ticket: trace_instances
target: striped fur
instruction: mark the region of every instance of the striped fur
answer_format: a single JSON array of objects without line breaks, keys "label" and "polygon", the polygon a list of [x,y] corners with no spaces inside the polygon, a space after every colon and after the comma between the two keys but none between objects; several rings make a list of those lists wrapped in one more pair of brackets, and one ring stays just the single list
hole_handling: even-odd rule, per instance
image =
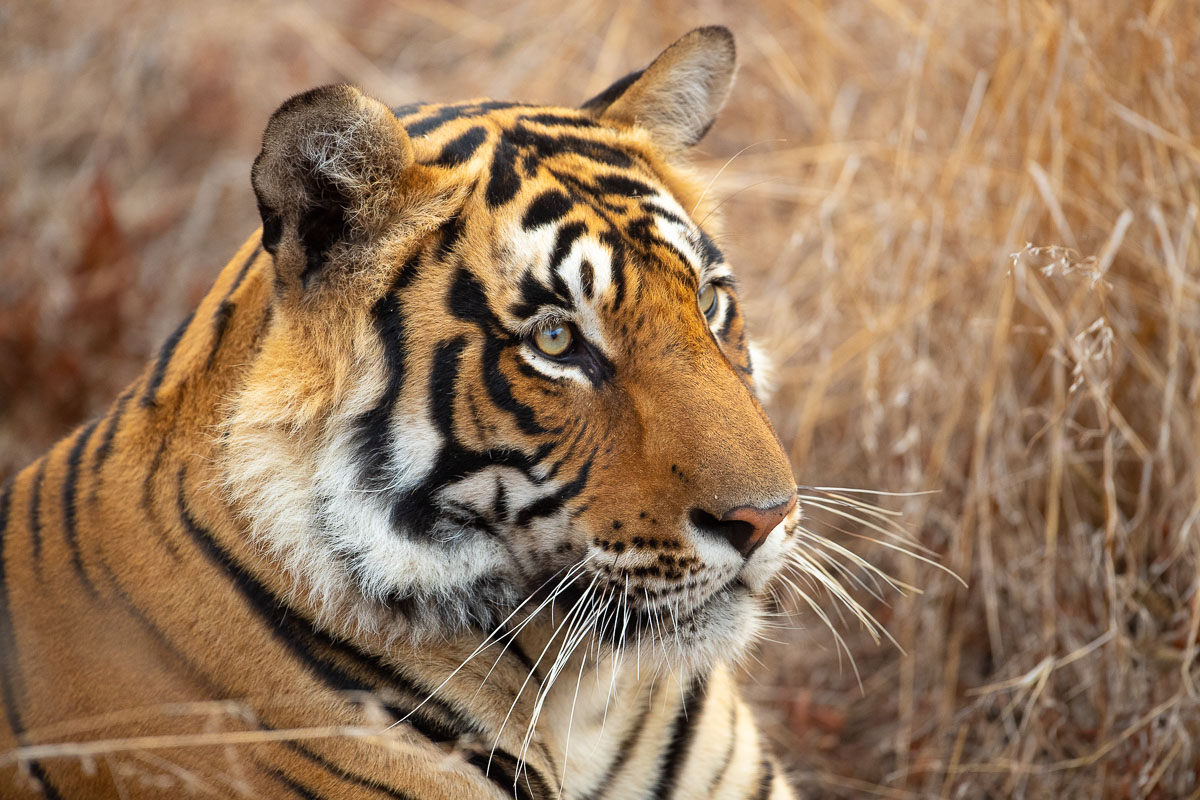
[{"label": "striped fur", "polygon": [[[219,275],[212,290],[104,416],[82,427],[4,486],[0,501],[0,796],[65,798],[219,796],[322,798],[783,798],[792,796],[732,680],[729,664],[755,640],[769,584],[795,541],[794,479],[755,393],[754,366],[728,263],[696,221],[706,208],[680,157],[709,127],[729,88],[735,59],[728,30],[707,27],[688,34],[647,67],[576,110],[485,101],[388,109],[350,87],[325,87],[287,101],[270,121],[253,177],[264,224]],[[575,345],[559,358],[538,349],[537,331],[566,325]],[[707,314],[696,299],[707,284],[717,293]]]}]

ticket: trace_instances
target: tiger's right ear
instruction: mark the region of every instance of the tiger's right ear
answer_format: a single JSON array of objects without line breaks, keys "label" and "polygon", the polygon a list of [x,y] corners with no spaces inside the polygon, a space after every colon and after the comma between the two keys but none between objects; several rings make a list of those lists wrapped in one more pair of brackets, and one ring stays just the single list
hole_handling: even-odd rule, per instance
[{"label": "tiger's right ear", "polygon": [[252,167],[252,182],[263,224],[262,244],[275,258],[277,281],[308,288],[350,246],[369,241],[392,217],[400,202],[401,176],[413,163],[413,147],[407,134],[388,107],[348,85],[332,85],[313,89],[286,100],[271,117],[264,133],[262,149]]}]

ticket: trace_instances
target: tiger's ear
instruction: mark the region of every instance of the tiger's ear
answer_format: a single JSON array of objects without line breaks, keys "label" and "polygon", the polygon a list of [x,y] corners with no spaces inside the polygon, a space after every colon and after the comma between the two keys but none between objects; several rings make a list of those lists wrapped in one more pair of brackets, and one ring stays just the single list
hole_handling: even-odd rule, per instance
[{"label": "tiger's ear", "polygon": [[368,240],[387,223],[399,203],[400,175],[413,164],[413,149],[407,134],[388,107],[348,85],[329,85],[304,92],[285,101],[272,115],[264,132],[262,149],[252,167],[252,182],[263,224],[262,246],[274,256],[279,282],[308,287],[344,247]]},{"label": "tiger's ear", "polygon": [[655,143],[668,152],[679,152],[697,143],[708,131],[728,96],[736,67],[736,50],[732,33],[724,26],[708,26],[692,30],[666,49],[645,69],[626,76],[583,105],[582,109],[594,113],[598,119],[642,127],[648,131]]}]

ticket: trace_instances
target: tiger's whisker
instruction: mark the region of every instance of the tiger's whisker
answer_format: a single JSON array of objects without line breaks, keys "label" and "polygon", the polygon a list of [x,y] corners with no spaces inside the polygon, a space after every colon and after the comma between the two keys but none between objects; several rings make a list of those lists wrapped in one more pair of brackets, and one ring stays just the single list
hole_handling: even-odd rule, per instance
[{"label": "tiger's whisker", "polygon": [[[494,738],[492,747],[489,753],[488,764],[489,769],[501,736],[517,704],[525,689],[560,630],[570,619],[570,614],[564,616],[563,621],[555,628],[516,694]],[[598,577],[598,574],[593,579],[593,584]],[[572,584],[578,575],[571,580]]]},{"label": "tiger's whisker", "polygon": [[[514,610],[489,633],[463,662],[457,667],[436,687],[430,692],[428,696],[401,718],[388,727],[389,730],[403,723],[427,703],[431,701],[441,689],[445,687],[469,662],[497,641],[497,635],[511,619],[551,581],[565,570],[571,570],[584,565],[588,558],[570,567],[565,567],[559,570],[548,578],[522,601]],[[482,689],[487,677],[481,683],[479,689]],[[536,608],[533,614],[538,613]]]}]

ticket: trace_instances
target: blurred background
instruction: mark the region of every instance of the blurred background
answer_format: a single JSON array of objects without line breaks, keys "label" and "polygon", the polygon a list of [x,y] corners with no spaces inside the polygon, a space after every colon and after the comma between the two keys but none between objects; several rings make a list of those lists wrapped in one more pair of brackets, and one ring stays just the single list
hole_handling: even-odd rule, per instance
[{"label": "blurred background", "polygon": [[1200,10],[1192,0],[995,0],[814,0],[583,2],[556,0],[350,0],[346,2],[2,0],[0,14],[0,480],[108,403],[208,287],[236,246],[258,225],[247,175],[267,116],[289,94],[324,82],[353,81],[391,104],[482,96],[576,105],[698,24],[725,23],[737,34],[742,66],[732,101],[694,156],[726,219],[720,244],[738,268],[752,328],[776,354],[777,386],[770,410],[802,484],[879,490],[865,498],[895,512],[916,543],[968,585],[925,561],[895,552],[871,526],[811,511],[809,525],[914,588],[900,591],[845,579],[894,640],[878,643],[828,597],[820,599],[844,645],[809,611],[780,627],[743,670],[746,687],[797,784],[814,797],[1200,797],[1200,704],[1197,700],[1200,383]]}]

